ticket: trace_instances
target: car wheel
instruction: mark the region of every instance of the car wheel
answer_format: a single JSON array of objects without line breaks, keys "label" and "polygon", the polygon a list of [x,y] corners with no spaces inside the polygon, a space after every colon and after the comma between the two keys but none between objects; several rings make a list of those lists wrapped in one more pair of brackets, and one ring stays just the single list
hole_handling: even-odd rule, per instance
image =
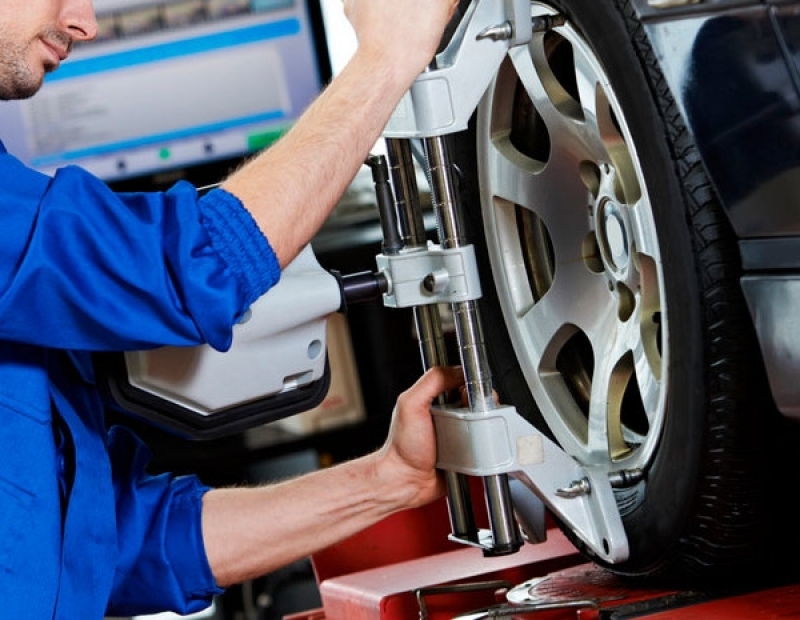
[{"label": "car wheel", "polygon": [[[512,49],[481,102],[469,132],[457,138],[453,149],[463,183],[461,192],[482,266],[484,326],[497,392],[583,465],[602,468],[625,483],[615,485],[615,495],[629,543],[629,559],[607,568],[627,576],[737,577],[752,566],[775,566],[776,550],[767,543],[774,528],[772,503],[781,493],[770,485],[776,470],[765,440],[782,422],[771,404],[749,316],[739,286],[739,260],[736,241],[633,10],[624,0],[554,0],[532,3],[533,16],[550,16],[549,27],[525,46]],[[575,535],[572,540],[591,556]]]}]

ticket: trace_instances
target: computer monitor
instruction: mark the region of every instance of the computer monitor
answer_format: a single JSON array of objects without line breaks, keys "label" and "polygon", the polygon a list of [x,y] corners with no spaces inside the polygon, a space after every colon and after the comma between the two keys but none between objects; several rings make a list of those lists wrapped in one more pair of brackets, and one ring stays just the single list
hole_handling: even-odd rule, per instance
[{"label": "computer monitor", "polygon": [[319,0],[94,0],[100,33],[95,41],[79,44],[59,69],[47,76],[40,92],[29,100],[0,102],[0,136],[9,151],[33,167],[49,174],[70,163],[84,167],[120,190],[163,189],[183,177],[201,186],[219,180],[246,156],[268,146],[287,130],[330,79],[331,69]]}]

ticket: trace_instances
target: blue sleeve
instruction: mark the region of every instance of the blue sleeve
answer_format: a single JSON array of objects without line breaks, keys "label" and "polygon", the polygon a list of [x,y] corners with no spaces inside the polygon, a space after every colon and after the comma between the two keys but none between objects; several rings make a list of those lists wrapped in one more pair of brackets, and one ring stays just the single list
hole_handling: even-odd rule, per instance
[{"label": "blue sleeve", "polygon": [[274,252],[240,201],[224,190],[215,190],[200,198],[189,183],[179,183],[166,193],[113,193],[102,181],[73,166],[58,171],[53,178],[34,172],[0,149],[0,339],[50,347],[79,350],[131,350],[163,345],[192,345],[206,342],[223,351],[230,345],[231,328],[253,302],[277,281],[280,271]]},{"label": "blue sleeve", "polygon": [[109,614],[127,616],[169,610],[184,614],[204,610],[212,601],[213,596],[222,592],[215,582],[208,563],[202,538],[201,521],[202,496],[209,489],[192,476],[148,475],[145,470],[150,457],[149,449],[127,429],[115,426],[109,434],[116,499],[119,558],[108,610]]}]

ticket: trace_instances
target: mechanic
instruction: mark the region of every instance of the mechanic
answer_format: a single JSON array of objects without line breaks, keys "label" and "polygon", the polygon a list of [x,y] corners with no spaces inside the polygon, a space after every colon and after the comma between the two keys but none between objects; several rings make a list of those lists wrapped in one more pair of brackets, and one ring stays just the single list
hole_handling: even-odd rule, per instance
[{"label": "mechanic", "polygon": [[[0,554],[0,614],[2,618],[99,620],[105,615],[130,615],[165,610],[187,613],[204,609],[225,586],[267,573],[357,532],[396,511],[425,504],[441,494],[429,407],[436,395],[459,385],[461,373],[453,368],[431,370],[399,398],[386,444],[372,454],[288,482],[256,488],[209,489],[193,476],[147,475],[148,448],[121,426],[105,432],[104,404],[93,380],[91,352],[207,343],[222,351],[231,344],[232,328],[250,305],[277,281],[281,271],[312,238],[362,164],[403,94],[432,58],[456,0],[344,0],[345,10],[360,43],[350,62],[283,139],[236,171],[220,187],[200,197],[191,185],[181,182],[165,193],[116,194],[86,171],[70,166],[49,177],[27,168],[0,147]],[[92,40],[98,31],[91,0],[0,0],[0,99],[30,98],[40,88],[45,73],[56,69],[74,43]]]}]

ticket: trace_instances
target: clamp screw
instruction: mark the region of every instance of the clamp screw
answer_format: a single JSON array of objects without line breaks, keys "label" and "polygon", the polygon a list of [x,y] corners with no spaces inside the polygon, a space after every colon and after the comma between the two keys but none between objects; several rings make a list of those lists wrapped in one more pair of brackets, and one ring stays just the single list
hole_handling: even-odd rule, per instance
[{"label": "clamp screw", "polygon": [[634,486],[645,478],[645,472],[640,467],[628,470],[620,470],[609,475],[609,481],[612,488],[625,488]]},{"label": "clamp screw", "polygon": [[560,14],[553,15],[545,15],[534,17],[532,19],[532,29],[534,33],[545,33],[557,27],[565,25],[566,19],[564,15]]},{"label": "clamp screw", "polygon": [[512,38],[513,32],[512,24],[507,21],[502,24],[488,27],[481,31],[476,37],[477,40],[482,40],[489,39],[496,41],[508,40]]},{"label": "clamp screw", "polygon": [[438,294],[443,292],[447,288],[449,281],[449,273],[445,270],[441,269],[430,273],[424,278],[422,284],[424,289],[431,294]]},{"label": "clamp screw", "polygon": [[563,498],[573,498],[588,495],[592,489],[589,481],[586,477],[582,479],[573,481],[569,486],[560,488],[556,490],[556,495]]}]

